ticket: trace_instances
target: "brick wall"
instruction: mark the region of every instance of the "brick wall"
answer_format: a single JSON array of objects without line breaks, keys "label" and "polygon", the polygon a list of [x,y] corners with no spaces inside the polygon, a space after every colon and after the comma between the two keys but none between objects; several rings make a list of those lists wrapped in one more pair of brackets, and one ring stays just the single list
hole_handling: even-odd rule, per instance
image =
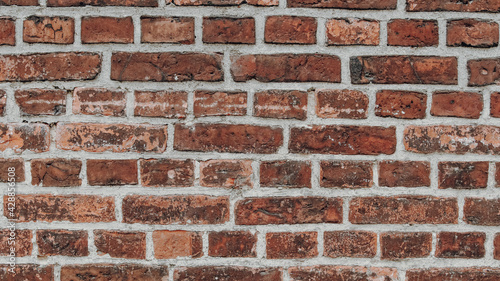
[{"label": "brick wall", "polygon": [[[335,280],[352,281],[500,281],[500,95],[499,0],[323,0],[0,0],[0,178],[3,194],[0,234],[0,280],[49,281],[120,280],[173,281],[203,280],[242,281]],[[11,273],[9,237],[15,237],[16,265]],[[15,208],[11,208],[7,183],[15,178]],[[9,222],[15,222],[16,232],[9,231]],[[14,166],[15,176],[7,173]]]}]

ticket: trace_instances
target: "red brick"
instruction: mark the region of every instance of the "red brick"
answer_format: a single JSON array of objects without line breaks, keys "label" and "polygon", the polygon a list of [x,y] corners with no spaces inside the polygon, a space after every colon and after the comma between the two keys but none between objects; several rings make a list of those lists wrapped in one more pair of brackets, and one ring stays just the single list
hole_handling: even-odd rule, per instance
[{"label": "red brick", "polygon": [[50,142],[50,130],[48,125],[39,123],[5,123],[0,125],[0,151],[5,151],[11,148],[15,153],[20,153],[27,150],[39,153],[48,151]]},{"label": "red brick", "polygon": [[498,70],[500,67],[500,58],[489,58],[487,59],[468,60],[467,68],[468,66],[469,79],[468,86],[479,86],[496,85],[500,85],[500,73]]},{"label": "red brick", "polygon": [[145,81],[168,82],[199,81],[223,81],[222,61],[222,55],[217,53],[215,54],[193,53],[166,52],[162,53],[143,53],[137,52],[133,53],[123,52],[118,52],[112,54],[111,71],[111,79],[121,81]]},{"label": "red brick", "polygon": [[[0,256],[9,256],[13,250],[16,257],[31,256],[33,246],[32,239],[33,235],[31,230],[21,230],[17,229],[14,231],[7,229],[0,229]],[[0,277],[2,277],[1,272],[0,268]]]},{"label": "red brick", "polygon": [[463,154],[467,153],[488,154],[500,154],[500,146],[497,142],[500,132],[500,127],[481,125],[476,126],[466,125],[457,126],[439,125],[434,126],[406,126],[404,133],[404,143],[407,151],[419,153],[448,153]]},{"label": "red brick", "polygon": [[280,161],[265,161],[260,163],[260,187],[266,187],[291,188],[311,188],[311,163],[308,161],[299,161],[284,160]]},{"label": "red brick", "polygon": [[490,97],[490,114],[491,116],[496,118],[500,118],[500,92],[494,92],[496,93],[492,93]]},{"label": "red brick", "polygon": [[[0,158],[0,182],[5,183],[9,182],[9,178],[14,178],[15,182],[24,182],[25,180],[24,160],[21,158],[12,158],[8,159],[4,158]],[[14,168],[14,172],[15,174],[13,177],[9,175],[9,168]]]},{"label": "red brick", "polygon": [[254,268],[239,266],[206,266],[204,267],[181,267],[176,269],[174,273],[174,280],[179,281],[204,280],[210,280],[229,281],[233,280],[246,281],[279,281],[283,280],[281,270],[276,268]]},{"label": "red brick", "polygon": [[416,232],[411,233],[409,232],[390,232],[381,234],[381,258],[392,260],[414,258],[421,258],[429,256],[432,248],[432,233]]},{"label": "red brick", "polygon": [[358,281],[369,280],[399,281],[397,270],[394,268],[380,268],[372,267],[350,266],[317,265],[314,266],[304,267],[290,267],[288,271],[291,278],[290,280],[297,281],[301,281],[340,280]]},{"label": "red brick", "polygon": [[439,172],[439,176],[438,185],[440,189],[445,189],[449,188],[458,189],[472,189],[487,188],[488,176],[489,162],[439,162],[438,166]]},{"label": "red brick", "polygon": [[266,43],[285,44],[316,44],[316,34],[317,26],[316,19],[312,17],[284,16],[270,16],[266,18],[264,39]]},{"label": "red brick", "polygon": [[194,164],[192,160],[162,159],[140,159],[141,172],[141,183],[143,186],[162,187],[192,186],[194,181]]},{"label": "red brick", "polygon": [[43,266],[32,264],[19,264],[14,267],[14,275],[12,273],[10,265],[6,264],[0,265],[0,279],[4,281],[17,281],[21,280],[36,281],[54,281],[54,265],[49,265]]},{"label": "red brick", "polygon": [[464,216],[463,218],[466,223],[473,225],[500,226],[500,199],[473,198],[465,198],[464,209]]},{"label": "red brick", "polygon": [[190,44],[194,44],[195,40],[194,28],[194,18],[190,17],[161,17],[141,16],[141,43],[169,43]]},{"label": "red brick", "polygon": [[354,224],[454,224],[458,223],[458,204],[456,198],[446,198],[427,196],[409,196],[373,197],[363,197],[355,198],[350,201],[349,216],[349,221]]},{"label": "red brick", "polygon": [[333,231],[324,233],[324,256],[335,258],[345,257],[356,258],[371,258],[375,257],[377,250],[377,234],[373,232],[363,231]]},{"label": "red brick", "polygon": [[434,11],[445,11],[468,12],[500,12],[500,3],[493,1],[486,0],[468,1],[441,0],[407,0],[406,10],[411,12]]},{"label": "red brick", "polygon": [[175,124],[174,147],[175,150],[184,151],[195,151],[208,152],[212,151],[219,152],[242,153],[254,153],[267,154],[274,153],[283,145],[283,129],[276,127],[245,125],[217,124],[195,124],[191,126],[180,124]]},{"label": "red brick", "polygon": [[279,224],[298,224],[321,223],[342,223],[342,199],[338,198],[308,197],[270,197],[266,198],[249,198],[238,201],[235,208],[236,220],[236,225],[256,225]]},{"label": "red brick", "polygon": [[327,0],[323,1],[315,0],[288,0],[288,7],[298,7],[321,8],[333,8],[342,9],[365,10],[392,10],[396,9],[397,4],[397,0],[367,0],[363,1],[353,0]]},{"label": "red brick", "polygon": [[486,48],[498,46],[499,38],[499,24],[493,21],[474,19],[462,19],[458,20],[449,20],[447,23],[447,46],[456,47],[473,47]]},{"label": "red brick", "polygon": [[221,224],[229,220],[229,197],[212,197],[199,195],[181,196],[157,196],[135,195],[129,195],[124,198],[122,210],[124,223],[161,224],[165,225],[168,224]]},{"label": "red brick", "polygon": [[255,20],[252,18],[211,18],[205,17],[203,20],[203,43],[234,44],[255,44]]},{"label": "red brick", "polygon": [[[78,53],[49,53],[39,54],[17,55],[0,55],[0,82],[7,82],[52,81],[90,80],[95,78],[99,73],[101,69],[101,58],[99,54],[95,53],[87,53],[82,52]],[[26,71],[27,68],[31,71]]]},{"label": "red brick", "polygon": [[481,94],[469,92],[434,92],[432,98],[432,102],[431,113],[433,116],[456,117],[469,118],[478,119],[481,115],[483,108],[483,99]]},{"label": "red brick", "polygon": [[181,91],[135,91],[134,116],[153,117],[176,118],[185,118],[187,113],[187,105],[188,93]]},{"label": "red brick", "polygon": [[318,256],[317,241],[317,232],[305,232],[291,233],[275,232],[266,234],[266,251],[268,259],[295,259],[312,258]]},{"label": "red brick", "polygon": [[253,184],[252,179],[252,160],[208,160],[200,163],[200,185],[208,187],[219,187],[235,189],[248,188],[252,188]]},{"label": "red brick", "polygon": [[351,57],[350,63],[351,77],[352,84],[367,84],[371,83],[376,84],[433,84],[456,85],[458,82],[458,74],[457,57],[418,56],[366,56],[362,57]]},{"label": "red brick", "polygon": [[342,46],[346,45],[361,45],[374,46],[379,45],[380,39],[380,25],[378,21],[365,19],[351,18],[342,18],[338,19],[331,19],[327,21],[326,26],[327,45],[334,45]]},{"label": "red brick", "polygon": [[321,90],[316,93],[317,104],[316,105],[316,113],[319,118],[332,118],[355,119],[366,119],[368,114],[369,97],[361,91],[349,90]]},{"label": "red brick", "polygon": [[87,231],[78,231],[56,230],[36,230],[36,238],[38,249],[38,256],[42,257],[51,256],[61,256],[80,257],[89,255],[88,246],[88,235]]},{"label": "red brick", "polygon": [[143,259],[146,257],[146,234],[142,232],[106,231],[108,230],[94,230],[94,242],[98,255],[108,255],[114,258]]},{"label": "red brick", "polygon": [[248,231],[225,231],[221,232],[210,232],[208,237],[209,245],[209,256],[214,257],[256,257],[257,234],[253,234]]},{"label": "red brick", "polygon": [[108,116],[120,117],[125,116],[126,100],[126,92],[121,90],[117,90],[101,88],[75,88],[73,94],[73,106],[72,104],[73,114]]},{"label": "red brick", "polygon": [[254,116],[266,118],[291,119],[305,120],[307,117],[307,102],[308,96],[307,92],[301,91],[271,90],[259,92],[254,94]]},{"label": "red brick", "polygon": [[[0,17],[0,45],[8,45],[13,46],[16,44],[15,33],[15,19],[6,17]],[[3,1],[0,1],[0,6],[2,2]]]},{"label": "red brick", "polygon": [[480,258],[484,257],[485,253],[485,249],[484,245],[486,237],[485,233],[475,232],[462,233],[452,232],[440,232],[437,237],[438,241],[436,247],[436,257],[443,258]]},{"label": "red brick", "polygon": [[494,281],[500,279],[500,270],[497,268],[483,268],[477,267],[463,268],[459,268],[456,267],[452,268],[437,268],[415,269],[411,269],[406,272],[407,281],[419,281],[423,280],[428,281],[473,281]]},{"label": "red brick", "polygon": [[5,111],[7,100],[7,96],[5,91],[1,90],[0,91],[0,116],[4,116],[6,109]]},{"label": "red brick", "polygon": [[384,90],[377,92],[376,100],[375,116],[405,119],[421,119],[426,117],[426,111],[427,95],[419,92],[399,91]]},{"label": "red brick", "polygon": [[67,92],[64,90],[38,89],[28,89],[26,90],[17,90],[15,93],[15,98],[20,110],[22,116],[37,115],[65,115],[66,111],[66,98]]},{"label": "red brick", "polygon": [[339,83],[341,80],[341,64],[340,59],[336,56],[321,54],[276,54],[272,55],[245,55],[232,57],[231,71],[234,81],[239,82],[243,82],[254,79],[260,82],[324,82]]},{"label": "red brick", "polygon": [[388,127],[352,126],[331,125],[327,126],[312,126],[308,128],[303,128],[297,127],[291,129],[289,147],[290,153],[295,153],[308,154],[312,153],[327,154],[335,154],[354,155],[358,154],[365,155],[392,154],[395,152],[396,144],[395,127]]},{"label": "red brick", "polygon": [[349,161],[335,161],[331,162],[327,161],[321,161],[320,164],[321,171],[320,172],[320,186],[323,187],[355,188],[368,188],[373,186],[373,162]]},{"label": "red brick", "polygon": [[0,6],[4,6],[4,5],[8,6],[12,5],[25,6],[37,6],[39,5],[38,0],[0,0]]},{"label": "red brick", "polygon": [[158,7],[158,0],[47,0],[47,7],[59,7],[82,6],[87,6],[85,5],[94,6],[121,6],[144,7]]},{"label": "red brick", "polygon": [[198,258],[203,255],[202,238],[201,234],[196,232],[180,231],[158,230],[159,231],[154,231],[152,236],[153,240],[155,259],[174,259],[180,257],[187,257]]},{"label": "red brick", "polygon": [[195,117],[214,116],[244,116],[247,112],[247,93],[245,92],[200,91],[195,91],[194,100],[194,113]]},{"label": "red brick", "polygon": [[56,135],[57,148],[65,150],[96,152],[112,151],[115,152],[151,152],[160,153],[166,151],[167,133],[167,126],[163,125],[135,124],[131,125],[119,124],[78,123],[58,123],[56,130]]},{"label": "red brick", "polygon": [[41,185],[47,187],[65,187],[80,186],[82,182],[80,175],[82,164],[81,160],[72,159],[53,158],[49,159],[35,159],[31,160],[31,170],[32,178],[31,185]]},{"label": "red brick", "polygon": [[64,44],[74,44],[75,24],[74,19],[69,17],[50,17],[30,16],[23,22],[23,41],[29,43],[41,43]]},{"label": "red brick", "polygon": [[430,186],[430,163],[422,161],[383,161],[379,163],[379,186],[396,187],[402,186],[403,187],[411,187]]},{"label": "red brick", "polygon": [[499,260],[500,260],[500,233],[497,233],[494,238],[494,259]]},{"label": "red brick", "polygon": [[133,159],[134,160],[87,160],[87,176],[88,184],[92,186],[102,186],[125,185],[134,185],[138,184],[137,160]]},{"label": "red brick", "polygon": [[134,43],[134,26],[132,21],[132,17],[119,18],[111,17],[83,17],[81,21],[81,39],[83,44],[106,43]]},{"label": "red brick", "polygon": [[405,19],[395,19],[388,22],[387,28],[388,30],[388,46],[407,46],[416,47],[437,46],[439,43],[438,24],[436,20]]},{"label": "red brick", "polygon": [[61,269],[61,281],[87,281],[89,277],[98,280],[134,280],[149,281],[168,280],[168,268],[165,266],[150,266],[144,265],[122,264],[85,264],[83,265],[64,265]]},{"label": "red brick", "polygon": [[115,221],[115,207],[113,197],[107,197],[88,195],[56,195],[44,194],[28,195],[16,194],[16,208],[12,214],[8,208],[8,197],[4,195],[4,215],[10,219],[14,219],[18,222],[43,221],[47,222],[58,221],[68,221],[76,223],[107,222]]}]

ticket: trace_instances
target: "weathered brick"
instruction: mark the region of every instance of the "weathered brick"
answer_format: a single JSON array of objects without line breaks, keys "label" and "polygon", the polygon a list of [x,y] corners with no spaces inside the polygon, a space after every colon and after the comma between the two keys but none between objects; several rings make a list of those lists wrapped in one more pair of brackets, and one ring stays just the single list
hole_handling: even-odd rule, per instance
[{"label": "weathered brick", "polygon": [[485,233],[475,232],[460,233],[454,232],[440,232],[437,237],[436,253],[436,257],[443,258],[480,258],[484,257],[485,253],[485,249],[484,245],[486,237]]},{"label": "weathered brick", "polygon": [[432,234],[423,232],[391,232],[387,233],[382,233],[380,238],[381,248],[381,258],[392,260],[414,258],[421,258],[429,256],[432,248]]},{"label": "weathered brick", "polygon": [[500,118],[500,92],[494,92],[496,93],[492,93],[490,97],[490,113],[491,117]]},{"label": "weathered brick", "polygon": [[51,256],[61,256],[80,257],[89,255],[88,246],[88,235],[87,231],[51,230],[36,230],[36,238],[38,249],[38,255],[42,257]]},{"label": "weathered brick", "polygon": [[373,184],[373,162],[351,161],[320,161],[320,186],[323,187],[355,188],[370,188]]},{"label": "weathered brick", "polygon": [[488,176],[489,162],[441,162],[438,164],[439,174],[438,185],[440,189],[445,189],[449,188],[458,189],[473,189],[486,188],[488,183]]},{"label": "weathered brick", "polygon": [[141,43],[169,43],[190,44],[194,44],[195,40],[194,28],[194,18],[190,17],[163,17],[141,16]]},{"label": "weathered brick", "polygon": [[376,101],[375,116],[405,119],[421,119],[426,117],[426,111],[427,95],[419,92],[401,91],[384,90],[377,92]]},{"label": "weathered brick", "polygon": [[87,160],[87,176],[88,184],[92,186],[102,186],[125,185],[134,185],[138,184],[137,160],[134,159],[130,160],[91,160]]},{"label": "weathered brick", "polygon": [[[33,247],[32,239],[33,235],[31,230],[24,230],[17,229],[14,231],[7,229],[0,229],[0,256],[9,256],[13,250],[16,257],[32,256],[31,255]],[[0,270],[0,276],[2,280],[6,280],[2,278],[1,268]]]},{"label": "weathered brick", "polygon": [[12,5],[23,6],[37,6],[39,5],[38,0],[0,0],[0,6],[4,6],[4,5],[8,6]]},{"label": "weathered brick", "polygon": [[[13,46],[16,44],[15,33],[15,19],[7,17],[0,17],[0,45],[6,45]],[[0,1],[0,6],[2,2],[3,1]]]},{"label": "weathered brick", "polygon": [[266,18],[265,27],[264,40],[266,43],[283,44],[316,44],[316,34],[317,26],[316,19],[312,17],[286,16],[270,16]]},{"label": "weathered brick", "polygon": [[50,142],[50,129],[48,125],[39,123],[4,123],[0,125],[0,151],[5,151],[11,148],[15,153],[20,153],[27,150],[39,153],[48,151]]},{"label": "weathered brick", "polygon": [[311,163],[308,161],[299,161],[284,160],[280,161],[265,161],[260,163],[260,186],[263,187],[296,188],[311,188]]},{"label": "weathered brick", "polygon": [[307,116],[307,102],[308,96],[307,92],[301,91],[271,90],[258,92],[254,96],[254,116],[266,118],[292,119],[305,120]]},{"label": "weathered brick", "polygon": [[407,281],[420,281],[422,280],[429,281],[492,281],[500,279],[500,270],[497,268],[473,267],[467,268],[460,268],[454,267],[452,268],[437,268],[415,269],[411,269],[406,272]]},{"label": "weathered brick", "polygon": [[[175,5],[180,6],[233,6],[245,4],[259,6],[277,6],[280,0],[172,0],[172,1]],[[166,0],[168,4],[171,0]]]},{"label": "weathered brick", "polygon": [[392,10],[396,9],[397,4],[397,0],[367,0],[363,1],[353,0],[327,0],[323,1],[315,0],[288,0],[288,7],[298,7],[321,8],[332,8],[343,9],[366,10]]},{"label": "weathered brick", "polygon": [[126,100],[126,92],[121,90],[108,89],[102,88],[75,88],[73,94],[73,102],[72,106],[73,114],[108,116],[120,117],[125,116]]},{"label": "weathered brick", "polygon": [[350,64],[351,78],[352,84],[433,84],[456,85],[458,82],[458,74],[457,57],[419,56],[365,56],[363,57],[351,57]]},{"label": "weathered brick", "polygon": [[87,5],[92,6],[121,6],[144,7],[158,7],[158,0],[47,0],[47,7],[60,7],[83,6]]},{"label": "weathered brick", "polygon": [[205,17],[203,20],[203,42],[206,43],[231,44],[255,44],[255,20],[252,18],[213,18]]},{"label": "weathered brick", "polygon": [[383,161],[379,163],[379,186],[396,187],[411,187],[430,186],[430,163],[421,161]]},{"label": "weathered brick", "polygon": [[0,91],[0,116],[4,116],[6,111],[7,100],[7,96],[5,91],[1,90]]},{"label": "weathered brick", "polygon": [[290,267],[288,271],[292,281],[300,281],[339,280],[350,280],[355,281],[370,280],[399,281],[397,269],[393,268],[380,268],[372,267],[350,266],[317,265],[313,266],[303,267]]},{"label": "weathered brick", "polygon": [[[9,178],[14,178],[15,182],[24,182],[25,180],[24,160],[21,158],[0,158],[0,182],[5,183],[9,182]],[[9,168],[14,168],[14,176],[9,176]]]},{"label": "weathered brick", "polygon": [[244,116],[247,112],[247,93],[245,92],[199,91],[195,91],[194,100],[194,109],[193,109],[195,117],[216,116]]},{"label": "weathered brick", "polygon": [[60,17],[62,16],[53,17],[29,16],[23,23],[23,41],[29,43],[41,43],[64,44],[74,44],[75,24],[74,19],[69,17]]},{"label": "weathered brick", "polygon": [[17,281],[21,280],[36,281],[54,281],[54,266],[50,265],[42,266],[34,264],[19,264],[14,267],[14,274],[12,274],[11,268],[9,264],[4,264],[0,266],[0,279],[4,281]]},{"label": "weathered brick", "polygon": [[140,164],[141,183],[143,186],[164,187],[192,186],[194,181],[194,164],[192,160],[162,159],[141,159]]},{"label": "weathered brick", "polygon": [[295,259],[312,258],[318,256],[317,241],[317,232],[301,232],[293,233],[275,232],[266,234],[266,253],[268,259]]},{"label": "weathered brick", "polygon": [[63,115],[66,113],[66,98],[67,92],[64,90],[40,89],[27,89],[25,90],[17,90],[15,93],[15,98],[18,105],[20,109],[21,115],[25,116],[34,115],[56,115],[54,116]]},{"label": "weathered brick", "polygon": [[112,151],[115,152],[126,152],[130,151],[137,152],[151,152],[160,153],[166,151],[167,133],[167,125],[131,124],[132,125],[119,124],[78,123],[58,123],[56,130],[56,143],[58,148],[65,150],[96,152]]},{"label": "weathered brick", "polygon": [[[18,55],[0,55],[0,82],[11,82],[48,81],[61,81],[84,80],[89,80],[93,79],[100,73],[101,67],[101,58],[99,54],[95,53],[88,53],[80,52],[78,53],[53,53]],[[31,71],[26,71],[27,68]]]},{"label": "weathered brick", "polygon": [[229,220],[229,197],[212,197],[199,195],[173,196],[157,196],[135,195],[129,195],[124,198],[122,208],[124,223],[162,224],[221,224]]},{"label": "weathered brick", "polygon": [[468,92],[454,92],[440,91],[434,93],[432,97],[432,102],[431,113],[433,116],[456,117],[469,118],[478,119],[481,115],[483,108],[483,99],[482,95],[478,93]]},{"label": "weathered brick", "polygon": [[493,21],[474,19],[461,19],[457,20],[449,20],[447,23],[447,46],[454,47],[471,47],[486,48],[498,46],[499,38],[499,24]]},{"label": "weathered brick", "polygon": [[316,113],[319,118],[332,118],[355,119],[366,119],[368,115],[369,97],[361,91],[351,90],[321,90],[316,93],[317,104],[316,102]]},{"label": "weathered brick", "polygon": [[82,182],[80,175],[82,164],[81,160],[72,159],[53,158],[49,159],[35,159],[31,160],[31,172],[32,178],[31,185],[41,185],[47,187],[65,187],[80,186]]},{"label": "weathered brick", "polygon": [[497,70],[500,69],[500,58],[486,58],[488,59],[483,59],[469,60],[467,66],[468,67],[469,79],[468,86],[475,86],[500,85],[500,71]]},{"label": "weathered brick", "polygon": [[209,245],[209,251],[208,255],[212,257],[256,257],[257,234],[253,234],[248,231],[224,231],[222,232],[210,232],[208,237]]},{"label": "weathered brick", "polygon": [[389,21],[387,27],[388,31],[388,46],[407,46],[416,47],[437,46],[439,42],[438,25],[436,20],[405,19],[404,19],[396,19]]},{"label": "weathered brick", "polygon": [[111,280],[134,280],[149,281],[168,280],[168,268],[165,266],[150,266],[144,265],[122,264],[85,264],[83,265],[64,265],[61,269],[61,281],[87,281],[89,277],[98,280],[106,280],[112,278]]},{"label": "weathered brick", "polygon": [[276,54],[272,55],[245,55],[232,57],[231,71],[234,81],[239,82],[243,82],[254,79],[260,82],[324,82],[339,83],[341,80],[341,64],[340,59],[336,56],[321,54]]},{"label": "weathered brick", "polygon": [[146,234],[143,232],[132,232],[116,231],[98,230],[94,230],[94,242],[98,255],[108,255],[114,258],[143,259],[146,257]]},{"label": "weathered brick", "polygon": [[4,195],[4,215],[10,219],[14,219],[18,222],[43,221],[49,222],[56,221],[68,221],[76,223],[107,222],[115,221],[115,207],[113,197],[107,197],[88,195],[61,195],[39,194],[27,195],[17,194],[15,198],[16,208],[12,213],[8,208],[8,197]]},{"label": "weathered brick", "polygon": [[328,126],[313,126],[306,128],[295,127],[291,129],[289,147],[290,152],[306,154],[312,153],[327,154],[338,154],[353,155],[360,154],[365,155],[394,154],[396,147],[395,127],[388,127],[352,126],[330,125]]},{"label": "weathered brick", "polygon": [[464,216],[463,218],[466,223],[473,225],[500,226],[500,212],[497,210],[500,210],[500,199],[473,198],[465,198],[464,209]]},{"label": "weathered brick", "polygon": [[406,196],[374,197],[363,197],[355,198],[350,201],[349,216],[349,221],[354,224],[454,224],[458,223],[458,204],[456,198],[446,198],[427,196],[414,196],[408,195]]},{"label": "weathered brick", "polygon": [[181,91],[135,91],[134,116],[153,117],[178,118],[185,118],[187,113],[187,106],[188,93]]},{"label": "weathered brick", "polygon": [[219,152],[242,153],[254,153],[267,154],[274,153],[283,145],[283,129],[276,127],[245,125],[217,124],[195,124],[191,126],[180,124],[175,124],[174,147],[175,150],[184,151],[197,151],[208,152],[212,151]]},{"label": "weathered brick", "polygon": [[111,79],[121,81],[144,81],[167,82],[200,81],[223,81],[222,61],[222,55],[218,53],[213,54],[168,52],[160,53],[145,53],[137,52],[133,53],[125,52],[117,52],[112,54],[111,71]]},{"label": "weathered brick", "polygon": [[255,225],[278,224],[297,224],[320,223],[342,223],[342,199],[338,198],[308,197],[271,197],[269,198],[249,198],[238,201],[235,208],[236,220],[236,224],[241,225]]},{"label": "weathered brick", "polygon": [[500,260],[500,233],[497,233],[494,238],[494,259],[499,260]]},{"label": "weathered brick", "polygon": [[412,12],[435,11],[445,11],[468,12],[500,12],[500,3],[493,1],[486,0],[468,1],[441,0],[407,0],[406,10]]},{"label": "weathered brick", "polygon": [[252,188],[253,184],[252,179],[252,160],[208,160],[200,163],[200,185],[208,187],[219,187],[235,189],[248,188]]},{"label": "weathered brick", "polygon": [[174,259],[180,257],[187,257],[198,258],[203,255],[202,237],[201,234],[196,232],[180,231],[158,230],[159,231],[154,231],[152,236],[153,240],[155,258],[160,259]]},{"label": "weathered brick", "polygon": [[335,258],[345,257],[356,258],[371,258],[375,257],[377,250],[377,234],[373,232],[363,231],[332,231],[324,233],[324,256]]},{"label": "weathered brick", "polygon": [[119,18],[111,17],[83,17],[81,21],[81,39],[83,44],[114,43],[134,43],[134,26],[132,21],[132,17]]},{"label": "weathered brick", "polygon": [[255,268],[239,266],[206,266],[204,267],[185,267],[177,268],[174,273],[174,280],[179,281],[204,280],[210,280],[229,281],[233,280],[246,281],[282,281],[282,273],[280,269],[274,268]]},{"label": "weathered brick", "polygon": [[331,19],[327,21],[326,26],[327,45],[337,45],[341,46],[348,45],[361,45],[374,46],[379,45],[380,39],[380,26],[379,22],[375,20],[351,18],[342,18],[338,19]]}]

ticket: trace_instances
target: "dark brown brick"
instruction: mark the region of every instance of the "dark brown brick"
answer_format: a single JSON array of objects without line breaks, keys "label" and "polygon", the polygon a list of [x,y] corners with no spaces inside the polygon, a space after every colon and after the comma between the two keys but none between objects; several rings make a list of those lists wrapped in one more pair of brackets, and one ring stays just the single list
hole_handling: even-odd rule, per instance
[{"label": "dark brown brick", "polygon": [[108,230],[94,230],[94,242],[98,255],[108,255],[114,258],[143,259],[146,257],[146,234],[142,232],[106,231]]},{"label": "dark brown brick", "polygon": [[66,265],[61,267],[61,281],[86,281],[90,278],[97,280],[132,280],[151,281],[166,280],[168,277],[168,267],[164,266],[150,266],[144,265],[122,264],[87,264],[83,265]]},{"label": "dark brown brick", "polygon": [[392,10],[396,9],[397,4],[397,0],[367,0],[363,1],[353,0],[328,0],[324,1],[316,0],[287,0],[288,7],[297,7],[320,8],[333,8],[342,9],[365,10]]},{"label": "dark brown brick", "polygon": [[400,186],[405,187],[411,187],[430,186],[430,163],[421,161],[383,161],[379,163],[379,186],[396,187]]},{"label": "dark brown brick", "polygon": [[200,163],[200,185],[208,187],[219,187],[235,189],[248,188],[252,188],[253,184],[252,179],[252,160],[208,160]]},{"label": "dark brown brick", "polygon": [[471,198],[466,198],[464,205],[464,216],[463,218],[466,223],[473,225],[500,226],[500,199]]},{"label": "dark brown brick", "polygon": [[324,232],[324,256],[335,258],[345,257],[356,258],[371,258],[375,257],[377,250],[377,234],[373,232],[363,231],[333,231],[333,232]]},{"label": "dark brown brick", "polygon": [[440,162],[438,166],[439,172],[439,178],[438,185],[440,189],[445,189],[449,188],[458,189],[474,189],[487,188],[489,163],[487,162]]},{"label": "dark brown brick", "polygon": [[255,20],[252,18],[211,18],[205,17],[203,20],[203,42],[206,43],[233,44],[255,44]]},{"label": "dark brown brick", "polygon": [[486,237],[485,233],[475,232],[462,233],[452,232],[440,232],[437,237],[436,253],[436,257],[443,258],[480,258],[484,257],[485,253],[485,249],[484,245]]},{"label": "dark brown brick", "polygon": [[455,267],[451,268],[441,268],[411,269],[406,272],[407,281],[419,281],[423,280],[428,281],[442,281],[446,280],[455,281],[494,281],[500,279],[500,270],[497,268],[473,267],[467,268],[460,268]]},{"label": "dark brown brick", "polygon": [[[0,45],[6,45],[13,46],[16,44],[15,33],[15,19],[7,17],[0,17]],[[2,1],[0,1],[0,6],[2,3]]]},{"label": "dark brown brick", "polygon": [[81,160],[71,159],[53,158],[51,159],[35,159],[31,160],[32,185],[41,185],[47,187],[65,187],[80,186],[82,182],[80,175],[82,164]]},{"label": "dark brown brick", "polygon": [[372,267],[350,266],[319,265],[318,265],[313,266],[303,267],[290,267],[288,271],[292,281],[302,281],[339,280],[360,281],[371,280],[399,281],[397,268],[382,268]]},{"label": "dark brown brick", "polygon": [[437,46],[439,42],[438,26],[438,22],[435,20],[404,19],[403,19],[395,19],[388,22],[387,28],[388,30],[388,46],[407,46],[416,47]]},{"label": "dark brown brick", "polygon": [[280,269],[274,268],[255,268],[239,266],[229,266],[225,267],[221,266],[205,266],[203,267],[181,267],[176,269],[174,273],[174,280],[179,281],[204,280],[233,281],[231,280],[248,281],[282,281],[282,273]]},{"label": "dark brown brick", "polygon": [[283,44],[316,44],[316,34],[317,26],[316,19],[312,17],[286,16],[270,16],[266,18],[264,40],[266,43]]},{"label": "dark brown brick", "polygon": [[[0,182],[5,183],[9,182],[9,178],[14,178],[15,182],[24,182],[25,180],[24,160],[21,158],[12,158],[8,159],[4,158],[0,158]],[[12,172],[9,171],[9,168],[14,168]],[[14,176],[8,174],[11,173],[13,172]]]},{"label": "dark brown brick", "polygon": [[[13,251],[16,257],[32,256],[31,255],[33,247],[32,238],[33,237],[32,230],[24,230],[17,229],[14,231],[10,231],[13,229],[0,229],[0,256],[10,256]],[[1,268],[0,271],[0,279],[4,280],[1,273]],[[10,226],[7,223],[6,226]]]},{"label": "dark brown brick", "polygon": [[293,233],[275,232],[266,234],[266,247],[267,259],[295,259],[312,258],[318,256],[317,241],[317,232],[301,232]]},{"label": "dark brown brick", "polygon": [[256,257],[257,255],[256,251],[257,241],[257,234],[253,234],[248,231],[225,231],[221,232],[210,232],[208,237],[209,241],[209,251],[208,255],[212,257]]},{"label": "dark brown brick", "polygon": [[468,67],[469,79],[468,86],[475,86],[500,85],[500,71],[497,70],[500,69],[500,58],[486,58],[488,59],[483,59],[469,60],[467,66]]},{"label": "dark brown brick", "polygon": [[161,159],[140,159],[141,172],[141,182],[143,186],[163,187],[192,186],[194,181],[194,164],[192,160]]},{"label": "dark brown brick", "polygon": [[414,258],[421,258],[429,256],[432,248],[432,233],[416,232],[390,232],[381,234],[381,258],[392,260]]},{"label": "dark brown brick", "polygon": [[271,187],[294,188],[311,188],[311,163],[308,161],[286,161],[269,161],[261,162],[260,167],[260,187]]},{"label": "dark brown brick", "polygon": [[[4,281],[17,281],[21,280],[34,281],[54,281],[54,265],[49,265],[43,266],[32,264],[26,264],[16,265],[13,270],[15,271],[13,275],[9,264],[5,264],[0,266],[0,279]],[[0,0],[0,5],[2,4]]]},{"label": "dark brown brick", "polygon": [[87,44],[112,43],[121,43],[125,44],[134,42],[134,27],[132,17],[119,18],[113,17],[83,17],[81,21],[81,39],[82,43]]},{"label": "dark brown brick", "polygon": [[468,12],[500,12],[500,3],[493,1],[484,0],[472,1],[465,1],[443,0],[407,0],[406,10],[412,12],[435,11],[445,11]]},{"label": "dark brown brick", "polygon": [[138,184],[137,160],[133,159],[134,160],[87,160],[87,176],[88,184],[92,186],[101,186],[124,185],[134,185]]},{"label": "dark brown brick", "polygon": [[36,234],[36,238],[38,249],[38,255],[42,257],[49,256],[60,256],[80,257],[89,255],[88,246],[88,235],[87,231],[78,231],[56,230],[37,230]]},{"label": "dark brown brick", "polygon": [[421,119],[426,117],[426,111],[427,95],[419,92],[400,91],[385,90],[377,92],[376,101],[375,115],[382,117],[390,117],[404,119]]},{"label": "dark brown brick", "polygon": [[158,1],[154,0],[47,0],[47,7],[60,7],[83,6],[87,5],[92,6],[120,6],[143,7],[158,7]]},{"label": "dark brown brick", "polygon": [[321,171],[320,172],[320,186],[323,187],[355,188],[370,188],[373,184],[373,163],[369,162],[353,161],[335,161],[331,162],[327,161],[321,161],[320,164]]}]

